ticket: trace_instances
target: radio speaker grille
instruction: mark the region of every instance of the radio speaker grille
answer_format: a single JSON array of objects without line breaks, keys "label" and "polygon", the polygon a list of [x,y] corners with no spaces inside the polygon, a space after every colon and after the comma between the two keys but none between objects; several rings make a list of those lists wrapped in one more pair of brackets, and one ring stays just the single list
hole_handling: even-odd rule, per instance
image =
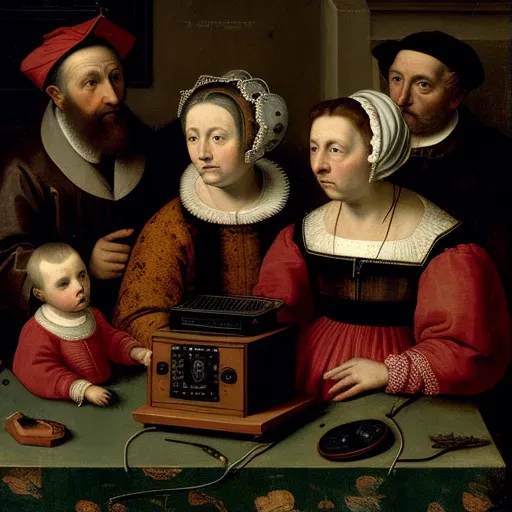
[{"label": "radio speaker grille", "polygon": [[193,332],[213,333],[233,335],[255,335],[275,329],[277,325],[276,313],[284,304],[282,300],[250,296],[232,296],[198,295],[170,309],[169,327],[173,330]]}]

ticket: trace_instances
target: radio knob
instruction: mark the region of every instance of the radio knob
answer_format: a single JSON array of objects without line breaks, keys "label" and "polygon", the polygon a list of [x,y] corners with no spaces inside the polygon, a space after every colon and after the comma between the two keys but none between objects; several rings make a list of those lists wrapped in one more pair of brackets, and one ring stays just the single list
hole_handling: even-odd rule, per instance
[{"label": "radio knob", "polygon": [[166,375],[169,371],[169,366],[167,362],[158,362],[156,366],[156,373],[159,375]]},{"label": "radio knob", "polygon": [[229,384],[235,384],[237,381],[237,374],[235,370],[231,368],[225,368],[221,373],[221,379],[224,383]]}]

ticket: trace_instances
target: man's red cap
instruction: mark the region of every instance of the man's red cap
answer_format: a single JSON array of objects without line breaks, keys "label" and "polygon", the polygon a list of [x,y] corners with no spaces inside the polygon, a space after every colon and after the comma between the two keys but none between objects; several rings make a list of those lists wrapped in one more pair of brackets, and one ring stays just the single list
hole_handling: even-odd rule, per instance
[{"label": "man's red cap", "polygon": [[71,27],[60,27],[44,36],[44,43],[31,52],[23,61],[21,65],[21,71],[42,91],[46,79],[51,69],[60,58],[91,35],[108,42],[117,52],[121,59],[125,58],[134,45],[136,40],[135,36],[114,24],[100,14],[95,18]]}]

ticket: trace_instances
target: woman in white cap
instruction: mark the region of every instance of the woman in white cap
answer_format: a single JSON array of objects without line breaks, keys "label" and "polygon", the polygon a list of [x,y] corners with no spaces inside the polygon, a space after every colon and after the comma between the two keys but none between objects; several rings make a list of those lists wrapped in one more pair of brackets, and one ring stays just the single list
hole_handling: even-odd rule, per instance
[{"label": "woman in white cap", "polygon": [[153,330],[168,324],[169,309],[194,293],[248,295],[257,281],[263,256],[279,232],[291,220],[285,220],[289,191],[288,178],[276,164],[262,157],[282,141],[287,127],[287,108],[283,98],[270,92],[265,82],[242,70],[237,70],[220,77],[202,75],[191,90],[182,91],[178,112],[186,139],[191,163],[182,174],[179,197],[167,204],[145,226],[132,252],[124,277],[114,315],[114,324],[149,347]]},{"label": "woman in white cap", "polygon": [[394,185],[384,180],[407,161],[410,150],[409,131],[396,105],[384,94],[373,91],[360,91],[347,98],[324,101],[311,110],[310,159],[312,170],[331,201],[310,213],[300,222],[284,229],[266,255],[254,294],[283,299],[287,305],[280,313],[281,321],[301,324],[296,373],[298,388],[321,399],[343,400],[368,390],[384,387],[390,393],[475,394],[491,388],[504,373],[511,356],[510,325],[504,291],[492,261],[484,250],[470,242],[460,222],[417,194]]}]

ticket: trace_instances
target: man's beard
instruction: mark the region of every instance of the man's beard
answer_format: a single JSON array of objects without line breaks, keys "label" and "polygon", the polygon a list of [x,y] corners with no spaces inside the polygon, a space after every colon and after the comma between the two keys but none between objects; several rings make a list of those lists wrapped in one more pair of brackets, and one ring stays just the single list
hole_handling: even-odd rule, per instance
[{"label": "man's beard", "polygon": [[406,109],[401,109],[405,120],[410,130],[411,134],[421,136],[431,135],[439,132],[445,128],[448,123],[449,118],[445,115],[434,114],[426,115],[418,115],[410,112]]},{"label": "man's beard", "polygon": [[115,156],[125,153],[129,145],[129,125],[130,111],[123,102],[114,107],[105,107],[91,115],[84,112],[71,98],[67,97],[63,105],[63,113],[73,129],[82,140],[94,151],[101,154]]}]

